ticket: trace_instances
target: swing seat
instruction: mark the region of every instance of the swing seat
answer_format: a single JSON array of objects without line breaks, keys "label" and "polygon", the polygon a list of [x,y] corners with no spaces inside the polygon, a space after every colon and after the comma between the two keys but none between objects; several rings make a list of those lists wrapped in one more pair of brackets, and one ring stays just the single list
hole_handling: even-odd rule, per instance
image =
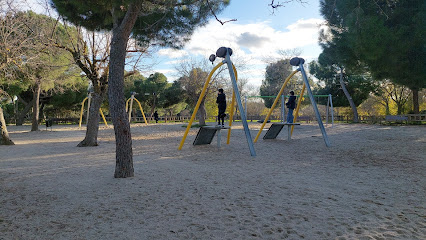
[{"label": "swing seat", "polygon": [[[215,126],[211,125],[209,126],[204,126],[200,127],[196,137],[193,143],[193,145],[200,145],[211,144],[212,141],[216,133],[217,132],[218,132],[218,136],[219,138],[220,130],[225,129],[230,129],[230,127],[223,126],[225,127],[219,126]],[[218,144],[220,144],[219,141]]]},{"label": "swing seat", "polygon": [[288,140],[292,139],[291,138],[291,126],[300,125],[300,123],[273,123],[270,127],[265,135],[264,135],[263,139],[276,139],[276,138],[281,131],[284,126],[288,126]]}]

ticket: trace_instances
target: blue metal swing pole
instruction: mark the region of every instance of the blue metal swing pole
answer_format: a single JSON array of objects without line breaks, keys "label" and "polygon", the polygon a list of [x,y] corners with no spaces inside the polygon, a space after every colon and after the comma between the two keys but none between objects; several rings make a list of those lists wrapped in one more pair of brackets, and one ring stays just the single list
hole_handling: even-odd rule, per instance
[{"label": "blue metal swing pole", "polygon": [[229,48],[227,48],[225,59],[226,64],[227,64],[233,87],[234,92],[236,97],[238,109],[240,113],[247,141],[251,155],[252,156],[256,156],[256,154],[251,136],[250,131],[248,127],[247,120],[244,108],[243,108],[240,95],[236,81],[236,78],[233,70],[232,63],[230,57]]},{"label": "blue metal swing pole", "polygon": [[324,127],[320,116],[319,111],[309,84],[309,82],[307,78],[306,73],[303,67],[304,60],[300,62],[299,67],[300,70],[302,74],[304,82],[306,86],[307,90],[310,100],[315,112],[317,120],[323,136],[324,141],[327,147],[330,147],[331,145],[328,138],[327,134]]}]

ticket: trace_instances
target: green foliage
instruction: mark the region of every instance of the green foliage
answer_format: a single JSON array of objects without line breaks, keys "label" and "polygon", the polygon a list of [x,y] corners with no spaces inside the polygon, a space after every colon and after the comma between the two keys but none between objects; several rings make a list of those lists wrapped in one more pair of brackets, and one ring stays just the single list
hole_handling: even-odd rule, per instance
[{"label": "green foliage", "polygon": [[50,99],[49,104],[53,106],[53,108],[60,109],[71,109],[73,106],[81,104],[85,97],[87,97],[87,86],[82,86],[78,89],[68,89],[62,93],[58,93],[53,95]]},{"label": "green foliage", "polygon": [[[205,83],[209,74],[209,72],[202,70],[204,69],[198,68],[194,68],[188,71],[190,72],[186,74],[178,79],[178,81],[183,90],[184,96],[184,98],[187,104],[188,104],[193,108],[196,104],[200,95],[201,95],[202,90]],[[208,92],[210,92],[212,88],[208,89],[206,93],[206,97],[208,97]]]},{"label": "green foliage", "polygon": [[426,30],[426,2],[422,0],[387,1],[383,0],[377,1],[364,0],[360,1],[341,0],[343,1],[321,0],[321,13],[326,20],[330,28],[331,34],[322,36],[324,52],[337,63],[348,68],[356,67],[360,63],[365,64],[372,75],[375,79],[389,79],[394,82],[404,85],[414,90],[426,87],[426,39],[424,34]]},{"label": "green foliage", "polygon": [[[286,78],[293,72],[292,67],[289,63],[289,59],[284,59],[278,61],[274,63],[270,63],[266,68],[265,78],[262,82],[260,89],[260,94],[263,96],[274,96],[278,94]],[[284,94],[288,94],[289,90],[294,90],[296,79],[292,78],[284,93]],[[263,98],[265,106],[270,109],[275,99],[273,98]]]},{"label": "green foliage", "polygon": [[[309,69],[310,73],[314,75],[320,81],[324,83],[325,85],[314,90],[314,94],[321,95],[326,95],[331,94],[333,99],[333,105],[337,107],[346,107],[350,105],[340,86],[339,79],[340,76],[337,74],[336,69],[331,65],[323,65],[317,62],[313,61],[309,63]],[[370,93],[375,91],[378,87],[367,74],[352,74],[344,74],[344,81],[349,92],[356,106],[360,105],[362,102],[368,98]],[[327,99],[321,99],[321,104],[326,104]]]},{"label": "green foliage", "polygon": [[164,74],[156,72],[156,73],[152,74],[147,78],[143,81],[139,81],[135,82],[135,92],[138,93],[137,98],[142,102],[151,107],[155,106],[158,107],[162,107],[165,101],[164,92],[166,88],[170,84],[168,84],[166,76]]},{"label": "green foliage", "polygon": [[168,88],[166,88],[163,94],[164,96],[164,101],[165,99],[163,106],[164,108],[168,108],[176,104],[182,103],[183,101],[183,91],[179,82],[178,81],[174,81]]},{"label": "green foliage", "polygon": [[142,103],[145,112],[147,107],[153,107],[154,101],[155,101],[156,108],[167,108],[173,112],[177,111],[178,109],[182,110],[185,106],[173,106],[178,105],[184,102],[183,93],[179,82],[168,83],[165,75],[157,72],[153,74],[146,78],[139,73],[133,75],[125,79],[125,88],[126,98],[129,98],[131,96],[131,92],[136,92],[136,98]]},{"label": "green foliage", "polygon": [[210,0],[209,4],[205,1],[179,0],[165,1],[141,1],[137,0],[115,1],[110,1],[94,0],[90,1],[82,0],[52,0],[53,5],[56,9],[66,20],[94,31],[109,30],[113,28],[114,18],[117,18],[117,23],[121,23],[127,11],[137,11],[141,12],[133,28],[132,35],[141,45],[147,45],[155,43],[156,45],[176,47],[180,47],[189,39],[196,27],[206,24],[212,10],[218,14],[225,6],[229,4],[229,0],[225,1],[219,0]]},{"label": "green foliage", "polygon": [[[64,51],[49,47],[47,43],[52,39],[58,42],[69,42],[71,35],[64,32],[64,26],[52,18],[29,11],[30,12],[19,12],[14,15],[8,15],[4,18],[11,18],[26,23],[22,25],[17,25],[14,29],[7,28],[10,34],[19,36],[21,42],[27,42],[27,45],[20,47],[19,57],[16,56],[11,62],[15,64],[9,68],[4,69],[1,79],[6,78],[8,82],[3,81],[16,95],[18,90],[26,90],[36,81],[41,81],[43,90],[49,90],[64,84],[70,86],[72,82],[79,81],[79,71]],[[13,20],[5,20],[6,23]],[[12,39],[7,40],[12,41]]]},{"label": "green foliage", "polygon": [[[74,28],[67,28],[55,19],[46,16],[29,11],[23,12],[10,13],[0,17],[0,35],[3,40],[0,49],[0,56],[5,57],[0,60],[9,63],[0,67],[0,88],[7,92],[9,96],[19,95],[25,102],[29,103],[33,97],[32,90],[36,82],[40,83],[42,91],[40,103],[43,105],[48,105],[45,109],[49,108],[49,103],[56,95],[65,92],[73,91],[83,86],[87,89],[87,85],[80,75],[80,71],[69,57],[65,51],[52,47],[50,43],[53,42],[67,45],[71,44],[70,40],[76,32]],[[72,107],[68,101],[63,106],[59,105],[57,109],[68,108]],[[72,96],[66,96],[64,100],[71,100]],[[19,108],[23,109],[22,104],[18,104]]]}]

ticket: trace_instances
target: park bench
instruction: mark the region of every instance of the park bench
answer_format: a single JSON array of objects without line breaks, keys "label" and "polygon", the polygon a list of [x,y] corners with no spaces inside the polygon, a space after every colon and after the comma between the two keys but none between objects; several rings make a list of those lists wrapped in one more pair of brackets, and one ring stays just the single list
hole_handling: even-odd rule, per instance
[{"label": "park bench", "polygon": [[77,124],[79,123],[79,119],[77,118],[49,118],[45,120],[46,128],[48,127],[52,127],[53,124],[69,124],[67,123],[73,124]]},{"label": "park bench", "polygon": [[392,123],[401,123],[405,122],[406,123],[408,122],[408,118],[407,116],[399,115],[386,115],[385,118],[385,122]]},{"label": "park bench", "polygon": [[310,116],[298,116],[297,119],[298,122],[303,121],[307,122],[308,124],[311,120],[312,121]]}]

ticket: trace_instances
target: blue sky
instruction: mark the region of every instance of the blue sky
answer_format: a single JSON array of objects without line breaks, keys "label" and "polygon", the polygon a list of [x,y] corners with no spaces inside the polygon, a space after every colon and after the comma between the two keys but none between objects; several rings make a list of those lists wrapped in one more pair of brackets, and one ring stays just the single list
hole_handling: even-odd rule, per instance
[{"label": "blue sky", "polygon": [[221,20],[237,19],[237,21],[221,24],[213,19],[205,26],[196,30],[191,39],[182,50],[162,49],[157,52],[157,65],[153,66],[152,71],[146,72],[146,74],[157,71],[165,74],[171,82],[178,77],[175,67],[179,61],[192,58],[200,59],[206,58],[222,46],[231,47],[234,51],[232,58],[235,63],[244,62],[244,69],[238,70],[239,76],[247,79],[249,84],[260,87],[267,63],[278,60],[281,56],[277,51],[282,50],[289,50],[297,48],[302,52],[301,56],[309,61],[317,58],[322,51],[317,42],[320,25],[323,21],[319,13],[319,0],[307,0],[307,4],[301,4],[296,2],[287,4],[272,12],[272,8],[268,5],[271,0],[231,0],[231,4],[217,17]]},{"label": "blue sky", "polygon": [[[142,71],[143,75],[148,76],[152,73],[159,72],[165,74],[170,82],[178,78],[176,67],[180,62],[190,59],[206,59],[221,46],[231,47],[233,51],[232,59],[237,67],[239,77],[247,79],[250,85],[257,87],[261,84],[267,63],[275,61],[282,57],[277,51],[282,50],[289,50],[297,48],[301,51],[301,56],[308,61],[316,59],[322,51],[317,42],[320,26],[324,21],[319,13],[319,0],[303,0],[307,3],[301,4],[296,1],[284,5],[273,12],[270,6],[271,0],[231,0],[230,5],[217,16],[222,22],[230,19],[237,19],[237,21],[229,22],[222,25],[212,18],[207,25],[196,30],[191,39],[182,50],[160,49],[153,53],[153,59],[146,59],[145,64],[152,66]],[[46,0],[21,0],[27,3],[22,6],[26,6],[37,12],[44,12],[36,3],[46,3]],[[245,66],[239,69],[238,65]]]}]

